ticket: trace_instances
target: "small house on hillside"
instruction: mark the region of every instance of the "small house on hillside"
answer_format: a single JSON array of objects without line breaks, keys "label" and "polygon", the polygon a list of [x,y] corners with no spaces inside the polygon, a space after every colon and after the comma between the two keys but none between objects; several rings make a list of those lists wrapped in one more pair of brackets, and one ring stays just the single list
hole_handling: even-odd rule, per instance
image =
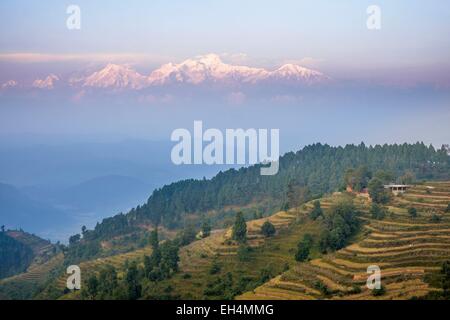
[{"label": "small house on hillside", "polygon": [[389,184],[384,186],[385,189],[389,189],[392,193],[396,195],[401,194],[407,191],[407,189],[411,188],[411,186],[410,185],[396,184]]}]

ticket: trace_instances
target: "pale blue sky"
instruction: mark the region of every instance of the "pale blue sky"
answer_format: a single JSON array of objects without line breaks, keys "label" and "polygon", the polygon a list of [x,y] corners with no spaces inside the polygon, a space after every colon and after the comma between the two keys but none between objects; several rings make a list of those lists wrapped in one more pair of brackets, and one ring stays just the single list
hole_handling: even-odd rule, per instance
[{"label": "pale blue sky", "polygon": [[[177,62],[200,54],[211,53],[247,54],[242,64],[272,68],[288,61],[298,61],[338,79],[364,79],[369,81],[339,82],[336,91],[318,91],[287,108],[275,103],[260,112],[261,99],[249,99],[246,106],[233,109],[223,103],[224,97],[218,97],[200,110],[196,110],[201,101],[178,102],[179,110],[163,106],[159,108],[141,106],[135,101],[118,102],[101,99],[81,102],[70,108],[71,100],[60,99],[51,93],[44,97],[25,99],[0,97],[0,135],[9,138],[13,134],[43,134],[61,137],[65,134],[91,137],[95,135],[160,139],[167,139],[174,128],[191,126],[193,120],[211,118],[207,125],[219,127],[282,127],[283,144],[288,151],[294,146],[320,141],[336,144],[365,141],[371,143],[397,142],[422,140],[440,145],[449,141],[450,49],[450,1],[438,0],[341,0],[288,1],[242,0],[203,1],[197,0],[159,0],[145,1],[93,0],[49,1],[0,0],[0,80],[27,78],[28,83],[52,72],[64,76],[64,72],[82,71],[91,63],[103,63],[92,57],[126,54],[126,62],[137,63],[136,68],[145,74],[165,62]],[[74,3],[81,7],[82,28],[79,32],[66,29],[66,7]],[[382,16],[380,31],[371,31],[366,28],[367,7],[373,4],[380,5]],[[3,56],[17,53],[47,54],[50,58],[44,63],[26,63],[8,60]],[[434,85],[443,80],[438,92],[434,86],[422,88],[406,86],[399,88],[392,84],[403,80]],[[63,58],[75,54],[83,60],[70,64]]]},{"label": "pale blue sky", "polygon": [[[244,53],[248,55],[248,64],[273,66],[288,60],[299,60],[313,57],[315,66],[331,72],[335,70],[351,72],[389,68],[413,68],[431,71],[449,67],[448,58],[450,54],[450,2],[441,0],[353,1],[320,0],[310,1],[276,1],[258,0],[236,1],[175,0],[169,1],[118,1],[83,0],[69,1],[44,0],[40,1],[2,0],[0,4],[0,53],[24,52],[57,54],[132,53],[147,55],[149,63],[157,64],[173,60],[179,60],[205,53]],[[82,31],[68,31],[65,25],[67,17],[65,10],[69,4],[78,4],[82,11]],[[382,30],[370,32],[366,27],[366,8],[372,4],[378,4],[382,11]]]},{"label": "pale blue sky", "polygon": [[[0,181],[30,188],[38,195],[106,174],[134,176],[156,185],[186,177],[200,177],[224,169],[215,165],[207,170],[182,166],[182,175],[172,166],[161,166],[170,162],[170,148],[151,149],[140,140],[158,141],[157,146],[174,146],[170,138],[174,130],[184,128],[192,132],[194,121],[202,120],[204,128],[231,129],[280,129],[280,152],[295,151],[306,145],[317,142],[339,145],[364,142],[368,144],[400,143],[421,141],[439,147],[450,142],[450,0],[126,0],[0,0],[0,151],[7,155],[1,159]],[[323,72],[333,80],[318,86],[294,86],[269,83],[258,85],[190,86],[150,86],[142,90],[105,90],[69,84],[69,79],[90,75],[110,62],[126,63],[145,76],[165,62],[178,62],[207,53],[218,53],[225,62],[273,70],[285,63],[295,63]],[[81,9],[81,31],[69,31],[66,26],[68,5],[79,5]],[[381,8],[381,31],[367,30],[367,7],[376,4]],[[45,79],[51,73],[62,79],[51,89],[36,89],[31,86],[36,79]]]}]

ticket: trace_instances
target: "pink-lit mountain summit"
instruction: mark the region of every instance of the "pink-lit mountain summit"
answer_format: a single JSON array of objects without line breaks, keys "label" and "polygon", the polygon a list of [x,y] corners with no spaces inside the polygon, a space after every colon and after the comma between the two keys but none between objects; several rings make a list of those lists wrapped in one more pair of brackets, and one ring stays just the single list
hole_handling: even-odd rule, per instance
[{"label": "pink-lit mountain summit", "polygon": [[328,82],[331,78],[318,71],[313,70],[294,64],[286,64],[275,70],[224,63],[217,54],[208,54],[185,60],[180,63],[167,63],[147,75],[142,74],[125,64],[115,64],[111,63],[99,70],[83,76],[64,79],[53,74],[43,79],[36,79],[33,84],[33,88],[46,89],[53,89],[59,85],[65,85],[73,87],[86,88],[121,89],[138,90],[150,87],[180,84],[198,85],[203,84],[244,85],[255,85],[264,83],[302,85],[309,86]]}]

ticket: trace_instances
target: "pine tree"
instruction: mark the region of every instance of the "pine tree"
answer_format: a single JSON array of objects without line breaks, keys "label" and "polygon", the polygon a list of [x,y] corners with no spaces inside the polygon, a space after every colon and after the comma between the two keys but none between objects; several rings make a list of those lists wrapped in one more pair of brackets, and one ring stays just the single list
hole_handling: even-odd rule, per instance
[{"label": "pine tree", "polygon": [[210,220],[205,220],[202,225],[202,234],[203,238],[205,238],[209,236],[210,236],[211,232],[211,225],[209,221]]},{"label": "pine tree", "polygon": [[151,245],[153,250],[157,249],[159,247],[158,230],[156,226],[155,229],[151,232],[150,237],[150,245]]},{"label": "pine tree", "polygon": [[374,178],[370,180],[368,187],[369,193],[371,198],[373,202],[380,204],[384,204],[388,202],[390,197],[389,198],[389,193],[385,190],[384,186],[381,180],[377,178]]},{"label": "pine tree", "polygon": [[320,201],[318,201],[318,200],[314,202],[314,207],[310,214],[310,218],[313,220],[316,220],[319,216],[323,216],[323,212],[321,208]]},{"label": "pine tree", "polygon": [[409,207],[411,208],[408,208],[408,212],[411,218],[416,218],[417,216],[417,209],[413,207]]},{"label": "pine tree", "polygon": [[261,228],[261,233],[266,237],[272,237],[276,232],[275,226],[268,220],[266,221],[265,221]]},{"label": "pine tree", "polygon": [[84,292],[85,295],[91,300],[95,300],[97,296],[98,292],[99,282],[95,275],[93,275],[89,277],[87,282],[86,289]]},{"label": "pine tree", "polygon": [[313,243],[313,239],[311,235],[309,234],[305,234],[302,240],[298,243],[297,248],[297,250],[295,254],[295,260],[299,262],[302,262],[307,260],[309,256],[311,248]]},{"label": "pine tree", "polygon": [[385,215],[385,211],[384,208],[376,203],[373,203],[370,210],[370,213],[373,219],[381,220],[384,219]]},{"label": "pine tree", "polygon": [[247,228],[245,220],[242,212],[240,210],[236,215],[236,217],[235,222],[233,227],[232,236],[233,240],[235,240],[240,243],[245,243],[247,239]]},{"label": "pine tree", "polygon": [[450,261],[445,261],[442,266],[441,271],[442,278],[441,283],[443,291],[443,295],[445,299],[450,299]]},{"label": "pine tree", "polygon": [[136,300],[140,298],[141,294],[142,288],[139,282],[139,271],[136,264],[132,263],[129,267],[126,274],[125,279],[127,290],[127,295],[129,300]]}]

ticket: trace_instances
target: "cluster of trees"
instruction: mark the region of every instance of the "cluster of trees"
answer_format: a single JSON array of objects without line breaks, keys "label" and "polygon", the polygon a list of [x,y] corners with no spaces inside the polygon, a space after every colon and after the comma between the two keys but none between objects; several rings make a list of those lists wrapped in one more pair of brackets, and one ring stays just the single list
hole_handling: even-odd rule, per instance
[{"label": "cluster of trees", "polygon": [[0,233],[0,279],[25,271],[32,261],[34,255],[32,249],[27,246],[19,241],[11,237],[5,232],[3,227]]},{"label": "cluster of trees", "polygon": [[144,269],[145,275],[149,280],[154,281],[161,281],[165,279],[170,278],[174,273],[178,272],[179,254],[179,244],[175,241],[166,240],[162,245],[159,244],[158,233],[156,228],[151,234],[151,240],[152,252],[151,256],[144,256]]},{"label": "cluster of trees", "polygon": [[344,179],[346,186],[350,187],[353,191],[357,192],[361,192],[363,189],[368,187],[369,182],[372,177],[372,175],[371,171],[369,171],[368,167],[364,165],[356,169],[350,168],[346,170],[344,177]]},{"label": "cluster of trees", "polygon": [[[81,234],[72,235],[69,239],[69,247],[62,246],[65,254],[65,265],[75,264],[81,261],[103,256],[109,254],[101,250],[101,238],[93,238],[92,235],[95,231],[89,231],[83,225]],[[127,251],[127,248],[134,249],[132,248],[143,247],[151,243],[152,233],[148,237],[148,232],[140,229],[135,229],[134,232],[128,233],[115,240],[112,240],[113,245],[117,245],[120,249],[113,249],[112,253],[116,254],[122,252]],[[179,231],[173,243],[177,246],[185,246],[196,240],[200,229],[193,224],[187,224],[184,228]],[[205,219],[201,227],[201,234],[204,239],[211,234],[211,224],[209,220]]]},{"label": "cluster of trees", "polygon": [[442,220],[442,218],[438,215],[435,213],[433,213],[430,219],[430,222],[433,223],[440,223]]},{"label": "cluster of trees", "polygon": [[223,275],[219,275],[208,282],[204,291],[204,295],[206,299],[212,299],[210,298],[229,300],[240,294],[265,283],[276,275],[274,268],[270,265],[267,265],[259,270],[259,275],[256,277],[243,274],[233,275],[232,273],[228,272]]},{"label": "cluster of trees", "polygon": [[264,222],[264,223],[261,227],[261,233],[266,237],[270,237],[274,236],[276,232],[276,230],[275,226],[268,220]]},{"label": "cluster of trees", "polygon": [[346,246],[349,239],[359,228],[360,224],[357,218],[359,213],[356,209],[351,201],[343,201],[332,207],[329,215],[326,215],[324,221],[325,225],[325,229],[320,238],[319,243],[319,247],[322,252],[333,251],[338,250]]},{"label": "cluster of trees", "polygon": [[417,209],[415,207],[411,207],[409,208],[408,209],[408,214],[409,214],[411,218],[415,218],[418,216]]},{"label": "cluster of trees", "polygon": [[291,180],[288,184],[287,188],[286,197],[286,202],[281,208],[286,211],[292,208],[295,208],[308,201],[311,200],[312,196],[311,192],[308,186],[306,186],[304,182],[296,180]]},{"label": "cluster of trees", "polygon": [[245,244],[247,241],[247,227],[245,219],[242,212],[241,211],[236,214],[236,217],[234,225],[232,229],[232,239],[236,241],[240,244]]},{"label": "cluster of trees", "polygon": [[309,234],[305,234],[300,242],[298,243],[297,248],[295,255],[295,260],[299,262],[301,262],[305,261],[309,258],[311,247],[312,249],[313,243],[313,237]]},{"label": "cluster of trees", "polygon": [[371,206],[370,211],[371,216],[373,219],[380,220],[384,219],[387,214],[387,210],[381,205],[377,203],[373,203]]},{"label": "cluster of trees", "polygon": [[385,204],[389,202],[391,196],[389,191],[384,188],[384,185],[386,182],[376,177],[371,179],[368,185],[368,188],[369,194],[373,202],[379,204]]},{"label": "cluster of trees", "polygon": [[222,277],[218,277],[207,283],[206,287],[203,294],[208,297],[213,296],[228,300],[232,299],[236,295],[240,293],[233,288],[234,284],[233,277],[232,273],[228,272]]},{"label": "cluster of trees", "polygon": [[312,220],[316,220],[320,217],[323,217],[323,211],[321,207],[320,201],[316,200],[315,202],[314,200],[313,206],[314,206],[312,211],[310,212],[309,216]]},{"label": "cluster of trees", "polygon": [[390,193],[384,187],[384,185],[393,181],[394,179],[394,175],[387,171],[383,170],[379,170],[373,175],[371,171],[365,166],[361,166],[356,169],[351,168],[347,170],[344,177],[344,181],[347,187],[349,187],[355,192],[361,192],[367,189],[371,198],[375,203],[380,204],[386,204],[390,199]]},{"label": "cluster of trees", "polygon": [[141,286],[142,273],[139,269],[136,262],[129,263],[127,260],[125,271],[125,274],[123,278],[119,279],[116,269],[112,265],[107,265],[100,271],[98,275],[91,275],[82,287],[81,296],[83,299],[94,300],[136,300],[142,297],[142,284]]},{"label": "cluster of trees", "polygon": [[117,273],[114,267],[110,265],[106,265],[100,272],[98,276],[94,275],[90,276],[87,281],[81,293],[82,298],[85,299],[96,300],[94,299],[105,300],[118,299],[123,296],[125,299],[126,296],[119,286],[119,280],[117,276]]},{"label": "cluster of trees", "polygon": [[143,297],[144,289],[148,287],[148,283],[157,283],[169,278],[178,271],[179,255],[179,239],[172,241],[165,241],[160,245],[156,228],[151,234],[150,241],[152,245],[152,252],[150,256],[145,256],[143,267],[139,266],[136,261],[126,262],[124,268],[125,270],[123,278],[119,278],[116,269],[112,266],[108,265],[100,271],[98,275],[91,275],[88,279],[83,287],[81,294],[82,298],[94,300],[112,300],[116,299],[125,300],[136,300]]},{"label": "cluster of trees", "polygon": [[65,258],[65,264],[68,265],[75,264],[81,261],[89,259],[96,256],[100,253],[101,249],[100,241],[96,240],[84,241],[79,234],[72,236],[69,240],[69,246],[64,248]]},{"label": "cluster of trees", "polygon": [[207,283],[203,293],[206,299],[215,298],[213,299],[232,300],[236,296],[246,291],[248,286],[256,286],[255,284],[251,285],[250,284],[256,281],[251,277],[242,274],[237,277],[230,272],[228,272],[222,276],[218,276],[211,280]]},{"label": "cluster of trees", "polygon": [[211,224],[212,223],[208,220],[204,220],[204,222],[202,224],[202,237],[205,238],[210,236],[212,227]]},{"label": "cluster of trees", "polygon": [[441,283],[443,291],[443,297],[448,300],[450,300],[450,261],[447,261],[443,263],[441,270],[441,274],[442,278]]}]

